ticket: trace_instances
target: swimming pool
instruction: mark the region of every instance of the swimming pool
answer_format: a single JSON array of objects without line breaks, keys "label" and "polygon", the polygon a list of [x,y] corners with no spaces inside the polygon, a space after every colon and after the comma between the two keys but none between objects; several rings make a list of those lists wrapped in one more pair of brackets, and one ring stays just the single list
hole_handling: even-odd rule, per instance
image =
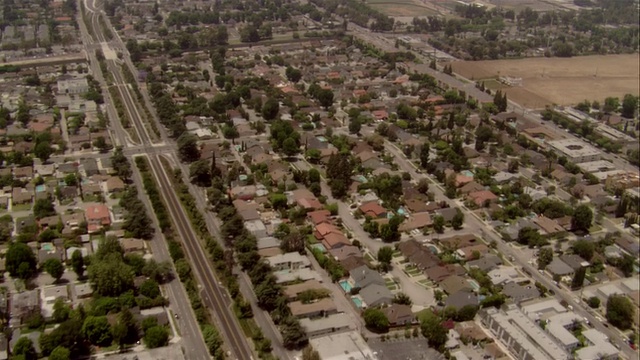
[{"label": "swimming pool", "polygon": [[311,245],[312,248],[315,249],[319,250],[322,253],[326,253],[327,251],[323,244],[319,243]]},{"label": "swimming pool", "polygon": [[354,304],[355,304],[358,309],[361,309],[363,304],[362,305],[362,300],[356,297],[353,297],[352,300]]},{"label": "swimming pool", "polygon": [[462,173],[462,174],[469,177],[474,177],[474,173],[468,170],[464,170],[460,172]]},{"label": "swimming pool", "polygon": [[53,244],[51,244],[45,243],[47,244],[42,244],[41,248],[46,251],[49,252],[53,251],[54,249]]},{"label": "swimming pool", "polygon": [[407,211],[402,207],[401,207],[397,210],[397,214],[401,216],[405,216],[407,213]]},{"label": "swimming pool", "polygon": [[438,248],[434,245],[427,245],[426,247],[435,255],[437,255],[439,252]]},{"label": "swimming pool", "polygon": [[46,190],[46,189],[45,185],[40,184],[42,185],[37,185],[35,188],[36,192],[42,192]]},{"label": "swimming pool", "polygon": [[346,293],[350,293],[352,287],[347,280],[343,280],[339,282],[340,285]]}]

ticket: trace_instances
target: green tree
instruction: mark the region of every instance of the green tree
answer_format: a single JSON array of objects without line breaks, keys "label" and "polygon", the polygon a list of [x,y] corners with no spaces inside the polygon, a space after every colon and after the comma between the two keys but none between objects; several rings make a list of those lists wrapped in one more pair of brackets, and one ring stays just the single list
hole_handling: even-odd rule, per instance
[{"label": "green tree", "polygon": [[302,78],[302,72],[298,69],[296,69],[290,66],[287,66],[285,73],[286,76],[289,81],[296,83]]},{"label": "green tree", "polygon": [[436,232],[440,234],[444,232],[445,221],[443,217],[439,215],[435,215],[433,219],[433,227]]},{"label": "green tree", "polygon": [[211,186],[211,181],[212,177],[211,170],[211,166],[207,160],[198,160],[190,165],[189,170],[189,176],[192,183],[198,186],[205,187]]},{"label": "green tree", "polygon": [[436,349],[441,349],[447,341],[448,337],[448,330],[443,326],[440,318],[436,315],[431,312],[427,312],[421,321],[421,331],[423,335],[428,341],[429,346]]},{"label": "green tree", "polygon": [[572,228],[578,231],[587,232],[591,226],[593,219],[593,213],[590,207],[586,203],[578,206],[575,210],[574,215],[572,219]]},{"label": "green tree", "polygon": [[55,282],[58,282],[64,273],[65,268],[61,261],[58,259],[53,259],[53,258],[45,261],[43,265],[44,270],[50,275],[54,278]]},{"label": "green tree", "polygon": [[81,277],[82,279],[84,272],[84,259],[80,250],[75,250],[72,255],[71,260],[71,265],[74,271],[80,279]]},{"label": "green tree", "polygon": [[380,263],[381,267],[383,271],[388,271],[391,265],[391,263],[393,256],[393,250],[394,249],[389,246],[382,246],[378,251],[377,255],[377,259]]},{"label": "green tree", "polygon": [[220,358],[215,355],[219,352],[222,346],[222,340],[217,330],[213,326],[209,325],[205,325],[202,329],[202,334],[210,354],[216,358]]},{"label": "green tree", "polygon": [[461,308],[457,310],[456,319],[456,321],[462,322],[463,321],[469,321],[473,320],[478,310],[478,306],[470,305],[466,305]]},{"label": "green tree", "polygon": [[140,289],[140,294],[149,298],[154,299],[160,296],[160,291],[158,283],[156,281],[151,279],[147,279],[141,284]]},{"label": "green tree", "polygon": [[549,247],[546,247],[539,250],[537,262],[538,262],[538,269],[543,270],[552,262],[553,258],[553,249]]},{"label": "green tree", "polygon": [[575,271],[574,276],[572,280],[571,288],[574,290],[580,289],[583,286],[586,273],[586,267],[581,267]]},{"label": "green tree", "polygon": [[455,215],[454,215],[452,219],[451,224],[454,230],[459,230],[462,228],[464,221],[464,214],[458,208],[457,211]]},{"label": "green tree", "polygon": [[603,110],[604,112],[609,113],[617,111],[620,106],[619,99],[616,97],[606,97],[604,103]]},{"label": "green tree", "polygon": [[66,304],[62,298],[58,298],[55,302],[53,308],[53,312],[52,317],[54,321],[54,322],[59,323],[66,321],[69,317],[71,312],[71,308]]},{"label": "green tree", "polygon": [[410,306],[412,305],[412,301],[410,297],[404,293],[402,292],[398,292],[394,297],[392,301],[393,303],[402,305],[406,305]]},{"label": "green tree", "polygon": [[631,94],[625,94],[622,103],[622,109],[621,113],[623,117],[632,119],[635,115],[636,111],[638,107],[638,97]]},{"label": "green tree", "polygon": [[348,126],[350,134],[357,134],[360,132],[362,125],[361,121],[357,118],[349,121],[349,126]]},{"label": "green tree", "polygon": [[144,340],[145,345],[149,348],[154,348],[161,347],[167,345],[169,335],[167,329],[163,327],[159,326],[153,326],[145,331]]},{"label": "green tree", "polygon": [[37,264],[36,258],[31,248],[27,245],[21,242],[15,242],[10,245],[5,256],[5,263],[6,269],[12,277],[18,277],[25,280],[33,276],[36,270]]},{"label": "green tree", "polygon": [[48,360],[70,360],[71,356],[70,350],[64,347],[58,346],[51,353],[48,358]]},{"label": "green tree", "polygon": [[100,136],[96,138],[97,139],[93,142],[93,146],[98,149],[100,153],[105,153],[109,150],[113,147],[109,144],[108,144],[104,136]]},{"label": "green tree", "polygon": [[27,337],[20,337],[15,344],[13,348],[12,354],[14,357],[14,359],[20,355],[24,360],[36,360],[38,357],[33,343],[31,339]]},{"label": "green tree", "polygon": [[277,116],[278,115],[280,106],[278,100],[277,100],[273,98],[270,98],[263,104],[261,113],[264,119],[267,120],[274,120]]},{"label": "green tree", "polygon": [[579,239],[574,242],[572,247],[573,252],[589,262],[592,258],[595,250],[595,245],[593,242],[583,239]]},{"label": "green tree", "polygon": [[631,328],[635,314],[635,307],[629,298],[624,295],[615,294],[608,297],[606,308],[606,318],[611,324],[622,330],[626,330]]},{"label": "green tree", "polygon": [[314,350],[312,346],[310,345],[303,349],[302,356],[302,360],[321,360],[321,358],[318,352],[319,351]]},{"label": "green tree", "polygon": [[426,142],[421,146],[420,151],[420,164],[423,169],[427,169],[429,162],[430,151],[430,147],[428,142]]},{"label": "green tree", "polygon": [[197,138],[192,133],[185,132],[177,139],[177,143],[179,156],[182,161],[190,163],[199,159],[200,157],[200,151],[197,144]]},{"label": "green tree", "polygon": [[288,317],[283,320],[281,327],[281,331],[283,340],[283,344],[285,348],[290,349],[298,349],[306,345],[308,342],[306,334],[304,330],[297,319],[292,317]]},{"label": "green tree", "polygon": [[324,107],[324,108],[328,108],[333,105],[334,98],[334,94],[332,90],[328,89],[320,89],[318,92],[317,97],[318,102],[319,101],[320,105]]},{"label": "green tree", "polygon": [[295,155],[299,152],[299,147],[295,139],[290,137],[283,141],[283,147],[282,149],[285,155],[291,157]]},{"label": "green tree", "polygon": [[57,213],[54,206],[52,199],[48,197],[36,200],[33,208],[33,212],[36,219],[41,219],[45,217],[53,216]]},{"label": "green tree", "polygon": [[84,336],[91,344],[99,346],[106,346],[110,344],[112,340],[111,329],[106,316],[88,316],[85,320],[82,327],[82,333]]},{"label": "green tree", "polygon": [[388,331],[390,324],[388,319],[384,313],[381,310],[373,308],[369,308],[364,311],[363,316],[367,329],[376,333],[383,333]]},{"label": "green tree", "polygon": [[94,290],[97,294],[104,296],[117,296],[133,288],[134,271],[120,259],[110,254],[107,259],[101,260],[94,259],[88,267],[88,276]]},{"label": "green tree", "polygon": [[353,162],[348,154],[339,153],[331,155],[327,164],[327,180],[328,178],[333,197],[340,198],[345,196],[352,181],[351,178],[354,168]]},{"label": "green tree", "polygon": [[593,296],[589,298],[588,297],[587,303],[591,308],[596,309],[600,307],[601,301],[597,296]]},{"label": "green tree", "polygon": [[128,160],[124,154],[122,146],[118,146],[114,151],[111,157],[111,161],[112,167],[117,176],[121,178],[125,182],[129,180],[132,174],[131,166]]},{"label": "green tree", "polygon": [[46,162],[53,153],[53,150],[48,142],[40,142],[35,146],[33,151],[34,155],[40,159],[43,163],[47,163]]},{"label": "green tree", "polygon": [[527,245],[530,247],[534,247],[539,245],[543,243],[543,239],[541,235],[536,228],[529,227],[524,227],[518,231],[518,236],[517,240],[520,244]]},{"label": "green tree", "polygon": [[126,339],[128,331],[127,326],[120,322],[118,322],[113,325],[112,325],[110,330],[113,341],[118,344],[119,348],[123,350],[125,343],[126,345]]}]

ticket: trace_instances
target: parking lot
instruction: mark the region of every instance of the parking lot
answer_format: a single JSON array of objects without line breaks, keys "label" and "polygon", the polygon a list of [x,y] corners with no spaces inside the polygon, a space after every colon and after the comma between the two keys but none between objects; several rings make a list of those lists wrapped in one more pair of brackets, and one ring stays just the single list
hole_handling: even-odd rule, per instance
[{"label": "parking lot", "polygon": [[371,339],[367,342],[377,356],[379,360],[420,360],[424,359],[435,360],[445,360],[444,356],[433,349],[429,348],[426,339],[421,336],[417,338],[406,339],[406,338],[402,336],[397,339],[394,338],[382,341],[379,338]]}]

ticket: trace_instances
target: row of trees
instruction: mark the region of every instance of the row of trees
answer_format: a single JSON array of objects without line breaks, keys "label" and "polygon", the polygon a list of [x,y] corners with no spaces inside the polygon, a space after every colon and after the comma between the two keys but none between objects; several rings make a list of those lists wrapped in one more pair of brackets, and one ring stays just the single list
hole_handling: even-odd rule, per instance
[{"label": "row of trees", "polygon": [[149,198],[152,204],[167,243],[169,249],[169,253],[174,263],[177,275],[183,284],[187,293],[198,322],[202,327],[202,333],[210,353],[216,359],[220,359],[224,358],[224,353],[222,350],[222,341],[220,336],[216,329],[211,323],[207,310],[204,306],[200,298],[198,287],[190,267],[180,243],[174,239],[173,226],[168,214],[168,211],[162,199],[152,174],[149,169],[148,164],[143,158],[136,158],[136,165],[141,173],[146,194]]}]

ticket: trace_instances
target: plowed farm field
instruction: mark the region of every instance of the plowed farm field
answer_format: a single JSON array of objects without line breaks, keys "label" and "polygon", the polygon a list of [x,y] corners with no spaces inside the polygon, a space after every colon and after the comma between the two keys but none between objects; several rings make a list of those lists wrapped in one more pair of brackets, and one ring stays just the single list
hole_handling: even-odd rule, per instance
[{"label": "plowed farm field", "polygon": [[589,56],[567,58],[533,58],[510,60],[470,61],[457,61],[452,63],[453,71],[466,78],[476,81],[495,79],[501,76],[522,78],[521,86],[501,86],[510,99],[526,107],[537,109],[549,104],[570,105],[578,103],[584,100],[597,100],[602,103],[605,97],[614,96],[622,98],[625,94],[630,93],[636,95],[640,94],[640,62],[638,54],[623,55]]}]

